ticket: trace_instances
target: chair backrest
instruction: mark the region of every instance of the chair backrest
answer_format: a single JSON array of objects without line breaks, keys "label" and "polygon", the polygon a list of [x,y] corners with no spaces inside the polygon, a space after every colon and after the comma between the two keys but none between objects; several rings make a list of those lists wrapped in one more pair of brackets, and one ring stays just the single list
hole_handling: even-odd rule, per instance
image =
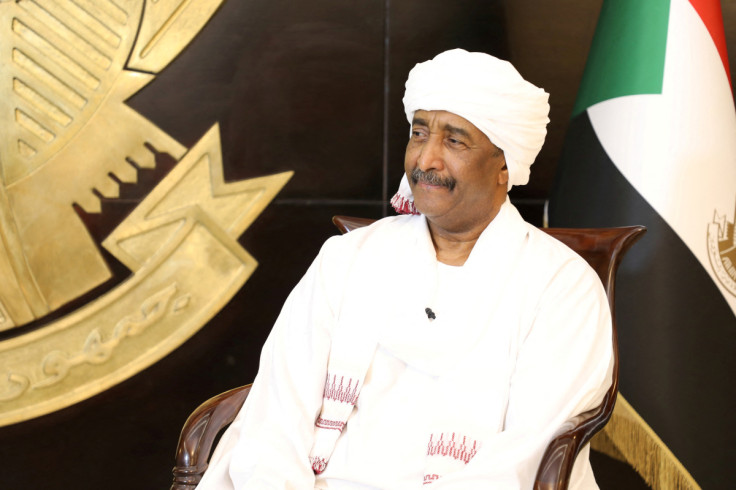
[{"label": "chair backrest", "polygon": [[[242,406],[250,390],[249,384],[215,396],[198,407],[187,420],[182,430],[177,447],[176,464],[173,470],[174,478],[171,490],[193,490],[202,478],[216,437],[225,427],[231,423]],[[613,323],[614,369],[613,382],[601,405],[566,422],[548,446],[540,465],[534,486],[535,490],[567,490],[571,470],[576,456],[580,449],[610,418],[616,398],[618,383],[618,349],[615,317]],[[626,251],[646,230],[641,225],[631,227],[590,229],[573,229],[551,228],[544,230],[573,249],[587,261],[599,275],[607,293],[612,312],[614,312],[615,278],[617,268]],[[343,234],[374,222],[370,219],[335,216],[333,222]]]},{"label": "chair backrest", "polygon": [[220,394],[208,400],[201,405],[190,415],[182,429],[177,446],[176,457],[176,464],[172,471],[174,477],[171,490],[194,490],[199,483],[206,469],[214,441],[217,435],[232,422],[248,396],[251,386],[250,384]]},{"label": "chair backrest", "polygon": [[[618,267],[625,253],[647,230],[643,225],[613,228],[547,228],[543,230],[575,251],[596,271],[606,291],[613,318],[613,339],[614,363],[612,383],[602,402],[598,407],[581,414],[566,422],[548,446],[540,464],[535,483],[535,490],[562,490],[567,489],[573,464],[579,451],[608,421],[612,414],[618,390],[618,352],[617,331],[615,317],[615,280]],[[333,222],[341,232],[345,233],[369,224],[375,220],[342,216],[334,216]]]}]

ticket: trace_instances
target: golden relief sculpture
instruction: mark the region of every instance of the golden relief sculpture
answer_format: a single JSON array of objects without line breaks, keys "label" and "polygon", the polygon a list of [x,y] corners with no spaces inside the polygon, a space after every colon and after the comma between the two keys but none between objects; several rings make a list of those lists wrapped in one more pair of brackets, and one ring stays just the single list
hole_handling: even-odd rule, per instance
[{"label": "golden relief sculpture", "polygon": [[118,197],[118,182],[135,182],[138,169],[155,167],[154,151],[170,154],[179,162],[133,212],[104,240],[103,246],[134,273],[123,283],[72,313],[31,332],[0,342],[0,425],[6,425],[57,410],[102,391],[136,373],[171,352],[205,324],[245,282],[258,264],[236,241],[289,179],[291,172],[233,183],[224,183],[218,128],[216,124],[189,150],[124,103],[178,55],[220,6],[223,0],[0,0],[0,206],[0,330],[12,329],[40,318],[108,280],[112,273],[73,207],[76,203],[88,213],[100,212],[100,196]]}]

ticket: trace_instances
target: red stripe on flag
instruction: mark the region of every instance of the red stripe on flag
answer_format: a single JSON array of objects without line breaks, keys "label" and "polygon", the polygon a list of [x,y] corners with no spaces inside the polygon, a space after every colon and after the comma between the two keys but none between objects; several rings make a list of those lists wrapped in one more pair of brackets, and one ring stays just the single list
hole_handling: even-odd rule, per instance
[{"label": "red stripe on flag", "polygon": [[731,77],[728,59],[723,19],[720,0],[689,0],[691,4],[699,15],[709,32],[719,53],[729,81],[729,85],[731,85]]}]

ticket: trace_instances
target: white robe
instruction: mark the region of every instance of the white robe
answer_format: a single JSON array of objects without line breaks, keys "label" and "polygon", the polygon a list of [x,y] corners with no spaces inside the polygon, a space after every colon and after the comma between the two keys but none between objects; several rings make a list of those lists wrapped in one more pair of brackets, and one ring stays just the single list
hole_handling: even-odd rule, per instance
[{"label": "white robe", "polygon": [[[417,489],[427,484],[434,489],[530,489],[546,445],[565,420],[599,404],[610,384],[612,368],[611,319],[606,295],[595,272],[570,249],[522,220],[508,200],[477,242],[464,267],[438,265],[424,216],[387,217],[368,227],[328,240],[308,271],[290,295],[262,351],[260,369],[244,407],[219,444],[198,489]],[[324,472],[315,476],[309,461],[330,364],[353,369],[365,364],[367,372],[354,409],[337,442]],[[573,468],[570,489],[596,489],[585,447]],[[437,318],[430,322],[424,310],[430,306]],[[354,339],[353,346],[344,347],[345,339]]]}]

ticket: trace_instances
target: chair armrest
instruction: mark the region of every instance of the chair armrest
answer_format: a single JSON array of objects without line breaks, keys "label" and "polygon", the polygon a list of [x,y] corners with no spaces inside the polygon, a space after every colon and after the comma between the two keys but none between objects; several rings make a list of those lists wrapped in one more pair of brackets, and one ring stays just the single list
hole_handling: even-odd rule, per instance
[{"label": "chair armrest", "polygon": [[617,390],[609,390],[603,401],[599,406],[568,419],[558,430],[555,436],[549,444],[542,458],[536,477],[534,490],[564,490],[568,488],[571,472],[576,458],[581,448],[607,423],[610,418],[617,394]]},{"label": "chair armrest", "polygon": [[224,428],[232,422],[247,398],[251,385],[249,384],[220,394],[206,401],[195,410],[187,420],[181,432],[176,451],[176,465],[172,470],[174,477],[171,490],[193,490],[199,483],[207,467],[209,458],[215,438]]}]

